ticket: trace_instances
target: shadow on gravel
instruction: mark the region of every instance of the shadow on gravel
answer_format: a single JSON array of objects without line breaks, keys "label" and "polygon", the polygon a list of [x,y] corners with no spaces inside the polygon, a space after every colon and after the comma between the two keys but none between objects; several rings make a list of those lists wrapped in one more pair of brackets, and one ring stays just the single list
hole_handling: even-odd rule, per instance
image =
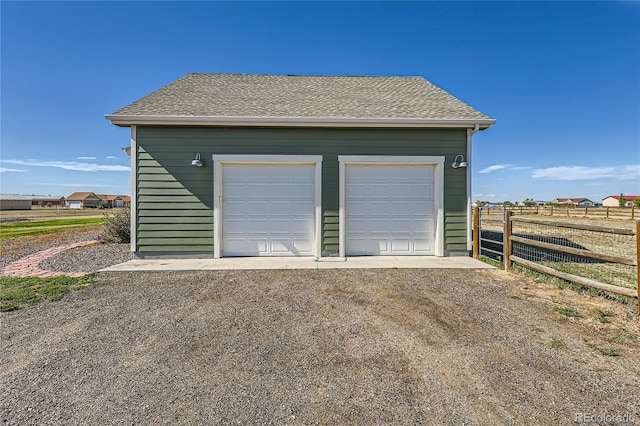
[{"label": "shadow on gravel", "polygon": [[[596,259],[539,247],[532,246],[518,242],[513,242],[512,249],[512,254],[529,261],[538,262],[544,261],[551,262],[593,263],[592,264],[606,263],[608,262]],[[490,230],[483,230],[481,233],[482,243],[482,248],[485,248],[502,253],[504,236],[502,231]],[[553,243],[555,244],[577,249],[588,250],[588,248],[563,237],[553,237]],[[548,237],[539,236],[527,234],[513,233],[514,236],[525,238],[535,241],[548,242]],[[488,251],[481,251],[481,254],[491,259],[498,261],[502,261],[502,256]]]}]

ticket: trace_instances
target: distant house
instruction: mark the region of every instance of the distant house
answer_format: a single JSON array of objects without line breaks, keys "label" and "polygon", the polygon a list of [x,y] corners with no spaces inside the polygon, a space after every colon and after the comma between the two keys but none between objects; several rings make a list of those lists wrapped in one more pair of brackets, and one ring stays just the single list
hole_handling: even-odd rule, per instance
[{"label": "distant house", "polygon": [[37,206],[41,203],[44,205],[50,204],[53,205],[59,205],[64,206],[66,201],[64,196],[40,195],[31,195],[30,197],[33,206]]},{"label": "distant house", "polygon": [[117,195],[107,194],[96,194],[101,198],[102,202],[102,206],[106,208],[121,207],[122,207],[123,202],[121,198]]},{"label": "distant house", "polygon": [[[613,195],[607,197],[603,199],[603,206],[608,207],[619,207],[620,198],[619,194],[618,196]],[[633,205],[633,200],[636,198],[640,198],[640,195],[633,195],[629,196],[623,196],[625,203],[625,207],[629,207]]]},{"label": "distant house", "polygon": [[545,201],[529,199],[526,199],[520,203],[520,205],[527,206],[527,205],[532,206],[543,206],[547,203]]},{"label": "distant house", "polygon": [[0,194],[0,210],[30,210],[32,207],[31,198],[28,196],[13,194]]},{"label": "distant house", "polygon": [[99,196],[92,192],[75,192],[66,198],[66,202],[68,207],[73,209],[90,208],[96,208],[103,201]]},{"label": "distant house", "polygon": [[598,204],[586,198],[555,198],[552,202],[562,206],[577,207],[594,207]]},{"label": "distant house", "polygon": [[109,194],[96,194],[92,192],[75,192],[66,199],[67,203],[66,203],[69,208],[96,208],[100,207],[109,208],[114,208],[129,207],[132,198],[129,196]]},{"label": "distant house", "polygon": [[102,200],[103,207],[108,208],[117,208],[128,207],[130,204],[130,200],[131,200],[129,196],[118,195],[108,194],[97,194]]}]

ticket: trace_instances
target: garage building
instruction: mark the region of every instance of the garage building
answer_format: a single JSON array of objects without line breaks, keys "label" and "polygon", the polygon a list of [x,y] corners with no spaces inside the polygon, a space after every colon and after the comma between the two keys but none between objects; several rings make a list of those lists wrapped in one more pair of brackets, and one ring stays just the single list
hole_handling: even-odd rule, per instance
[{"label": "garage building", "polygon": [[29,210],[32,208],[31,197],[23,195],[11,194],[0,194],[0,210]]},{"label": "garage building", "polygon": [[299,76],[219,74],[189,74],[106,117],[115,125],[131,127],[133,232],[132,249],[138,257],[310,256],[415,255],[441,256],[466,253],[470,246],[469,216],[470,204],[470,146],[472,135],[496,122],[421,77]]}]

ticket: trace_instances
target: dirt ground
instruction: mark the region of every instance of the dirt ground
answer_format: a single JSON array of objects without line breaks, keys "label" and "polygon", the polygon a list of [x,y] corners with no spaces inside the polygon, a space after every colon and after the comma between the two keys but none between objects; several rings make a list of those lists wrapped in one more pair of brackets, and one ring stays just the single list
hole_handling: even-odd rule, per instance
[{"label": "dirt ground", "polygon": [[[627,419],[627,424],[640,423],[640,321],[633,307],[541,284],[497,270],[328,270],[320,271],[244,271],[100,274],[101,285],[69,294],[62,300],[0,315],[0,421],[9,424],[209,424],[214,423],[257,424],[560,424]],[[566,317],[557,310],[573,308],[581,317]],[[599,311],[607,312],[605,324],[598,321]]]}]

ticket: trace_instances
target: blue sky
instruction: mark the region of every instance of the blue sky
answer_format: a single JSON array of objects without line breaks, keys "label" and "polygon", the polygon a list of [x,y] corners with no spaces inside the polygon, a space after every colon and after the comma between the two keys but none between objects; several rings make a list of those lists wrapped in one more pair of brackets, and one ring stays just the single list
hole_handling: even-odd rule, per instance
[{"label": "blue sky", "polygon": [[0,2],[1,25],[1,107],[0,192],[67,195],[75,191],[130,194],[129,158],[120,149],[129,144],[129,130],[112,126],[104,116],[190,72],[356,75],[421,75],[497,121],[495,126],[474,136],[472,165],[473,199],[495,201],[550,200],[556,197],[586,197],[596,201],[613,194],[640,195],[640,2],[392,2],[314,3],[148,2]]}]

